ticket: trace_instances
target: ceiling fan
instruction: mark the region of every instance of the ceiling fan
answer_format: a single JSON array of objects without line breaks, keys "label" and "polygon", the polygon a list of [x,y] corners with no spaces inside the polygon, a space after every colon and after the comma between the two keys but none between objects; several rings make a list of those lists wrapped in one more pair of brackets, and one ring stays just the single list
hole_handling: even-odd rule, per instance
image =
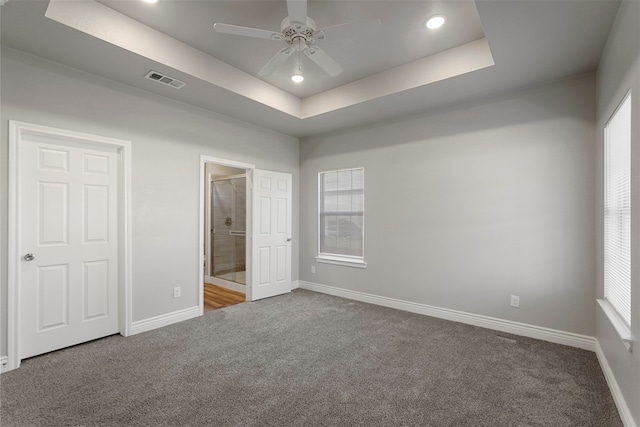
[{"label": "ceiling fan", "polygon": [[315,21],[307,16],[307,0],[287,0],[288,16],[282,20],[280,32],[220,23],[214,23],[215,32],[285,42],[286,46],[277,52],[262,68],[258,74],[262,76],[269,76],[279,67],[295,52],[302,52],[329,75],[333,77],[338,75],[343,71],[343,67],[339,64],[315,43],[320,40],[331,39],[337,39],[361,33],[380,24],[380,20],[357,22],[338,25],[321,29],[317,29]]}]

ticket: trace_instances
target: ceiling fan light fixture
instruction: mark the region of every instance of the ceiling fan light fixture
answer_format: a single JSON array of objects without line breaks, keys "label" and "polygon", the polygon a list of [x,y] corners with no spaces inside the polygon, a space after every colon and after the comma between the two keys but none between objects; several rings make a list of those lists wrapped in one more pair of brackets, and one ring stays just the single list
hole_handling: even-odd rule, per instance
[{"label": "ceiling fan light fixture", "polygon": [[154,4],[158,2],[158,0],[142,0],[143,2],[151,4]]},{"label": "ceiling fan light fixture", "polygon": [[426,28],[431,29],[437,29],[443,26],[446,21],[446,17],[443,15],[436,15],[427,19],[425,23]]},{"label": "ceiling fan light fixture", "polygon": [[[333,33],[335,38],[344,37],[346,32],[343,27],[351,24],[342,24],[317,30],[315,21],[307,16],[307,0],[286,0],[288,15],[281,21],[281,32],[277,32],[255,28],[221,23],[214,23],[213,27],[216,32],[226,34],[285,42],[286,46],[280,50],[258,71],[258,75],[265,77],[270,75],[278,68],[285,63],[288,58],[297,52],[298,65],[297,76],[290,77],[298,83],[304,79],[300,69],[300,62],[302,53],[306,56],[330,76],[335,77],[344,70],[336,61],[319,46],[314,43],[319,40],[325,40],[328,34]],[[365,23],[368,28],[371,24],[380,25],[380,19]],[[358,33],[357,28],[362,28],[362,23],[359,27],[350,27],[353,33]]]},{"label": "ceiling fan light fixture", "polygon": [[291,76],[291,80],[295,83],[301,83],[303,80],[304,82],[304,77],[302,74],[296,73]]}]

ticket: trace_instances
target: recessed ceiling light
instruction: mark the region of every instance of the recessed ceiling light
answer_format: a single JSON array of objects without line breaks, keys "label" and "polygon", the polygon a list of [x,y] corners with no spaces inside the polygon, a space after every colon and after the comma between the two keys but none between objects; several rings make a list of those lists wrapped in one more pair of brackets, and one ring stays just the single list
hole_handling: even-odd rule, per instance
[{"label": "recessed ceiling light", "polygon": [[295,74],[291,76],[291,80],[296,83],[299,83],[303,81],[304,80],[304,76],[300,74]]},{"label": "recessed ceiling light", "polygon": [[426,22],[425,25],[428,29],[436,29],[442,27],[446,21],[446,20],[445,16],[441,15],[431,16]]},{"label": "recessed ceiling light", "polygon": [[158,0],[141,0],[147,3],[153,4],[158,2]]}]

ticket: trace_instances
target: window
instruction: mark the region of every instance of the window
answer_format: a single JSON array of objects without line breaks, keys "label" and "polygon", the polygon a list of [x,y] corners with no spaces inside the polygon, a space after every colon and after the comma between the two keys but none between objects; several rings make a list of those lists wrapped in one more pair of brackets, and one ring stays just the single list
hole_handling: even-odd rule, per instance
[{"label": "window", "polygon": [[364,168],[359,168],[320,172],[318,179],[319,191],[319,234],[318,239],[319,245],[317,261],[360,267],[365,267],[364,256]]},{"label": "window", "polygon": [[615,327],[623,338],[630,335],[629,331],[631,320],[631,268],[630,245],[631,217],[630,168],[631,116],[631,98],[629,94],[618,108],[605,127],[605,187],[604,210],[604,296],[606,301],[615,312],[608,313],[614,324],[622,322]]}]

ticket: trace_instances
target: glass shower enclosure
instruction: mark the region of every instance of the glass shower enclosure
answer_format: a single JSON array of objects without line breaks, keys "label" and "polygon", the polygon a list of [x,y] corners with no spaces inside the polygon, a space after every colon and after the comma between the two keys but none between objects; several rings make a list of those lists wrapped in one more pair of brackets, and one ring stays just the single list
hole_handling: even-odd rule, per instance
[{"label": "glass shower enclosure", "polygon": [[246,256],[246,176],[234,176],[215,179],[211,182],[211,222],[212,226],[211,247],[211,276],[224,280],[241,284],[246,284],[246,264],[245,260]]}]

